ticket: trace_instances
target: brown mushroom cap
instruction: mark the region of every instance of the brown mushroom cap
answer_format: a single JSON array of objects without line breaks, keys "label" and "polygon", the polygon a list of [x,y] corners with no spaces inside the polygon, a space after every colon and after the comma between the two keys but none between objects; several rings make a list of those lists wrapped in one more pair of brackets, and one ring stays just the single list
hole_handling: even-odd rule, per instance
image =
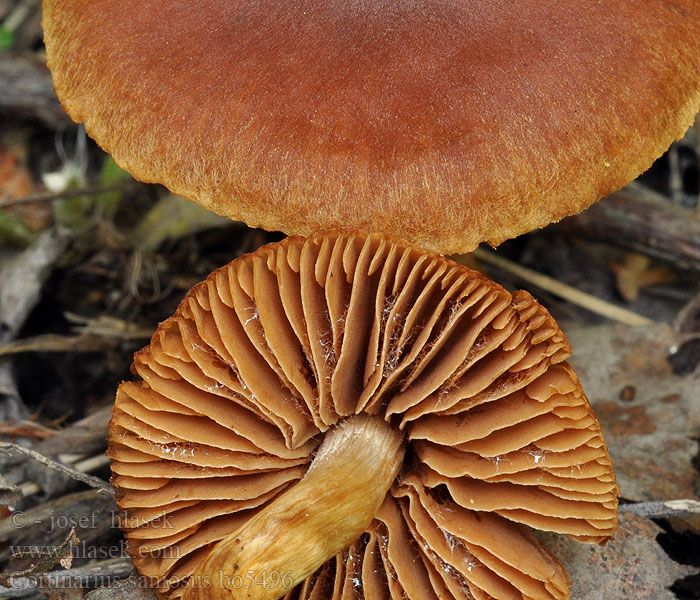
[{"label": "brown mushroom cap", "polygon": [[473,1],[381,2],[247,0],[186,2],[182,0],[44,0],[45,41],[56,90],[67,112],[139,180],[156,182],[219,213],[266,229],[306,235],[324,229],[362,229],[400,235],[426,248],[444,253],[470,250],[483,240],[494,244],[575,213],[635,178],[687,129],[700,106],[700,4],[695,0],[536,2]]},{"label": "brown mushroom cap", "polygon": [[617,488],[601,430],[572,369],[564,362],[571,349],[550,315],[525,292],[510,293],[479,274],[442,257],[380,235],[327,233],[270,244],[221,268],[191,290],[174,315],[160,325],[149,346],[137,354],[132,368],[141,380],[120,385],[110,427],[109,454],[130,551],[137,569],[168,598],[180,597],[197,566],[217,545],[304,477],[323,438],[356,414],[379,418],[405,438],[405,459],[367,532],[291,591],[288,599],[343,598],[361,586],[366,600],[393,598],[527,598],[539,600],[568,598],[568,580],[557,560],[533,538],[523,525],[564,533],[581,541],[604,542],[616,527]]}]

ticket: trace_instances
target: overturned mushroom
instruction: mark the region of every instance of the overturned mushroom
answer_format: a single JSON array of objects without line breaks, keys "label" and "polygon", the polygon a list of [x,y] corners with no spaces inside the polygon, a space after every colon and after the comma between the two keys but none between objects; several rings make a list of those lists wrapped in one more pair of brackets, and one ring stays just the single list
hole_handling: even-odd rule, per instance
[{"label": "overturned mushroom", "polygon": [[130,552],[137,568],[166,598],[287,598],[296,600],[355,598],[568,599],[568,579],[557,561],[524,526],[564,533],[585,542],[604,542],[616,527],[616,484],[600,429],[567,358],[571,349],[550,315],[525,292],[511,294],[484,277],[442,257],[381,235],[327,233],[270,244],[221,268],[191,290],[174,315],[160,325],[149,346],[136,355],[133,368],[141,380],[120,385],[110,429],[110,456]]},{"label": "overturned mushroom", "polygon": [[700,4],[695,0],[536,2],[498,2],[491,0],[405,2],[274,0],[201,0],[195,4],[182,0],[44,0],[45,42],[57,94],[73,119],[85,122],[88,133],[137,178],[158,183],[213,210],[255,226],[301,235],[336,227],[396,233],[424,247],[446,253],[471,250],[481,242],[497,243],[577,212],[637,177],[691,124],[700,106]]}]

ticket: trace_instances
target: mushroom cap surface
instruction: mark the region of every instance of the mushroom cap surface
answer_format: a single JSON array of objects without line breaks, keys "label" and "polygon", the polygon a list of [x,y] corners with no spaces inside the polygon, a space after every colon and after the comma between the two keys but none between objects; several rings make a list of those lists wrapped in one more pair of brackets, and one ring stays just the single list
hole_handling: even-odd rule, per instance
[{"label": "mushroom cap surface", "polygon": [[257,227],[304,235],[327,229],[361,229],[400,235],[430,250],[446,253],[470,251],[481,242],[496,243],[576,213],[635,178],[683,134],[700,108],[700,4],[695,0],[533,2],[429,0],[425,2],[240,0],[187,2],[180,0],[45,0],[43,21],[48,58],[58,96],[72,119],[85,123],[88,133],[137,179],[158,183],[216,212]]},{"label": "mushroom cap surface", "polygon": [[140,379],[120,385],[110,426],[109,455],[130,552],[138,570],[167,598],[179,597],[199,562],[222,540],[304,476],[325,433],[353,414],[380,417],[405,435],[405,460],[374,521],[360,538],[289,593],[288,599],[351,597],[361,585],[366,600],[383,600],[388,597],[427,598],[528,598],[543,600],[568,598],[568,580],[562,567],[524,526],[564,533],[582,541],[603,542],[616,528],[617,490],[608,452],[597,421],[572,369],[565,362],[571,348],[549,313],[524,291],[512,294],[477,273],[440,256],[378,234],[332,232],[270,244],[219,269],[189,292],[173,316],[160,325],[149,346],[136,354],[133,369]]}]

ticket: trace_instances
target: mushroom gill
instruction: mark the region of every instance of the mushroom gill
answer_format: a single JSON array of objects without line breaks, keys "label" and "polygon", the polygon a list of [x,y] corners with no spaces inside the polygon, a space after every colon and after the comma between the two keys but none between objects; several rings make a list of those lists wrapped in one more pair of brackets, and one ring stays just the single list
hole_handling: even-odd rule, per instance
[{"label": "mushroom gill", "polygon": [[[573,370],[564,362],[571,350],[551,316],[524,291],[512,294],[478,274],[443,257],[382,235],[330,232],[268,245],[219,269],[190,291],[174,315],[160,325],[148,347],[136,354],[133,369],[140,381],[120,385],[110,427],[110,455],[129,551],[139,572],[165,598],[227,597],[307,599],[344,598],[568,599],[568,579],[561,565],[531,534],[526,526],[563,533],[581,541],[604,542],[616,529],[616,484],[602,433]],[[258,521],[269,539],[284,534],[289,557],[280,565],[264,551],[245,569],[240,554],[255,536]],[[326,523],[362,504],[361,478],[367,479],[368,507],[352,529],[338,524],[338,539],[317,527],[303,527],[304,518]],[[283,531],[272,518],[286,504],[296,506],[298,527]],[[334,501],[310,479],[329,456],[320,487],[346,489],[347,503]],[[303,572],[300,563],[307,558],[314,565]]]}]

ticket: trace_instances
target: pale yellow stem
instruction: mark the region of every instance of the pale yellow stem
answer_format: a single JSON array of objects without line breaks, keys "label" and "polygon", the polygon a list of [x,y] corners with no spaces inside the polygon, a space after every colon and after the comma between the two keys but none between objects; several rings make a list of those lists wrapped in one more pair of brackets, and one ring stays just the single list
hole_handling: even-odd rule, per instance
[{"label": "pale yellow stem", "polygon": [[190,600],[197,598],[263,600],[277,599],[289,589],[310,575],[330,558],[355,541],[371,523],[399,470],[404,455],[403,434],[378,417],[358,415],[347,418],[327,434],[306,474],[302,480],[259,512],[235,532],[220,542],[211,554],[194,573],[184,597]]}]

